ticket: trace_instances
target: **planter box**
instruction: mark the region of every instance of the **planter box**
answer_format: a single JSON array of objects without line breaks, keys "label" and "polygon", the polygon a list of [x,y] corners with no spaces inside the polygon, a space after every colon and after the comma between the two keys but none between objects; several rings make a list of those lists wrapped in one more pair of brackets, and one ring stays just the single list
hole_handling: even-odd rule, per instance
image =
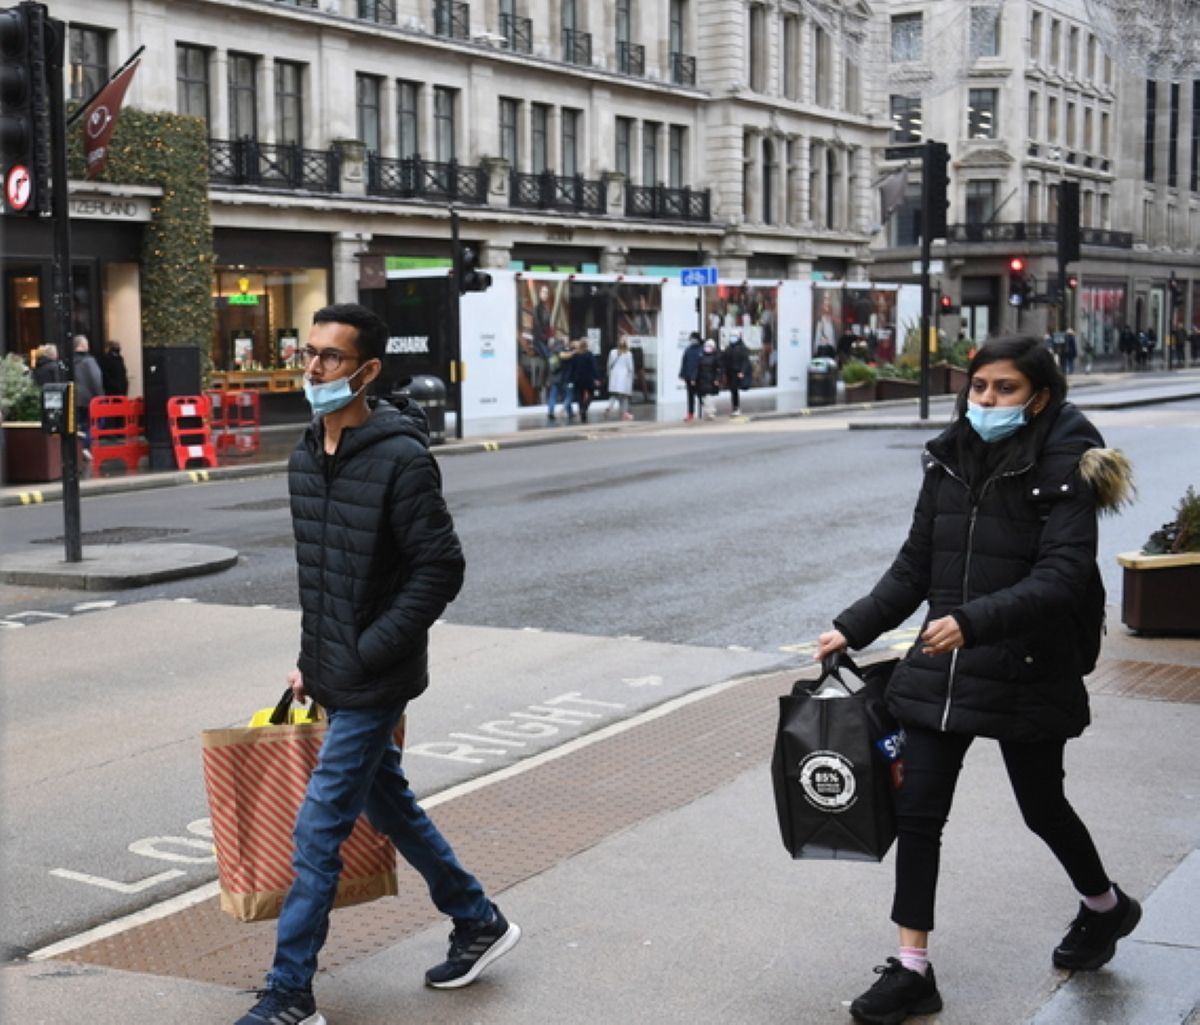
[{"label": "planter box", "polygon": [[5,483],[40,483],[60,480],[62,476],[62,440],[60,436],[45,434],[38,423],[7,423],[3,425],[4,477]]},{"label": "planter box", "polygon": [[878,401],[884,401],[900,399],[918,399],[920,394],[920,387],[919,382],[892,378],[880,378],[876,383],[875,393]]},{"label": "planter box", "polygon": [[1118,555],[1118,561],[1123,568],[1122,622],[1136,632],[1167,634],[1200,634],[1200,553],[1173,555],[1145,555],[1138,553]]},{"label": "planter box", "polygon": [[854,384],[847,384],[843,386],[843,398],[845,404],[853,404],[870,403],[875,399],[876,383],[872,382],[863,382]]}]

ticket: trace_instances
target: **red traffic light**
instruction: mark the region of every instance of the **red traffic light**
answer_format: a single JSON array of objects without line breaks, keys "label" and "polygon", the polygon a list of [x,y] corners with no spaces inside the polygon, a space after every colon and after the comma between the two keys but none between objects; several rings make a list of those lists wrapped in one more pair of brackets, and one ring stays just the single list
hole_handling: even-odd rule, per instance
[{"label": "red traffic light", "polygon": [[1067,280],[1067,284],[1069,289],[1074,290],[1079,287],[1079,278],[1076,276],[1070,276]]},{"label": "red traffic light", "polygon": [[1024,259],[1019,257],[1013,257],[1010,261],[1009,265],[1010,271],[1016,274],[1023,273],[1026,267]]},{"label": "red traffic light", "polygon": [[948,295],[943,295],[940,300],[942,308],[948,308],[952,306],[952,298]]}]

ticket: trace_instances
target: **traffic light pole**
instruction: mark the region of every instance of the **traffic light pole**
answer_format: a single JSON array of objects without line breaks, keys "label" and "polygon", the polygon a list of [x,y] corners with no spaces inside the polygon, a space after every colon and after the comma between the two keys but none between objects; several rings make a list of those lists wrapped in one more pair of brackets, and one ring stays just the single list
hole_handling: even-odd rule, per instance
[{"label": "traffic light pole", "polygon": [[456,210],[453,206],[449,207],[452,255],[448,302],[448,330],[450,345],[450,380],[455,416],[455,437],[460,441],[463,437],[463,420],[460,304],[462,293],[462,283],[460,278],[461,248],[459,233],[459,218]]},{"label": "traffic light pole", "polygon": [[[61,20],[45,18],[46,60],[50,113],[49,122],[52,145],[52,218],[54,222],[53,331],[68,374],[70,401],[74,404],[76,381],[74,351],[72,341],[71,244],[65,105],[63,82],[63,63],[65,43],[65,25]],[[76,407],[66,410],[68,429],[62,436],[63,492],[65,562],[78,564],[83,558],[78,454],[79,425],[76,421]]]}]

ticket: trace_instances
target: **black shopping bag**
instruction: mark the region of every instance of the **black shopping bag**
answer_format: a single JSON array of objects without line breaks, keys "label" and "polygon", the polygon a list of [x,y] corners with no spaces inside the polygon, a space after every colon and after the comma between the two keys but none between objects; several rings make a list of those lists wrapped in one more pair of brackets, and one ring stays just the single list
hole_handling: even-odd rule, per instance
[{"label": "black shopping bag", "polygon": [[771,771],[783,843],[794,858],[882,861],[896,836],[892,795],[902,779],[903,734],[884,706],[884,692],[898,658],[860,668],[843,652],[826,658],[818,680],[797,682],[791,694],[780,697],[780,715]]}]

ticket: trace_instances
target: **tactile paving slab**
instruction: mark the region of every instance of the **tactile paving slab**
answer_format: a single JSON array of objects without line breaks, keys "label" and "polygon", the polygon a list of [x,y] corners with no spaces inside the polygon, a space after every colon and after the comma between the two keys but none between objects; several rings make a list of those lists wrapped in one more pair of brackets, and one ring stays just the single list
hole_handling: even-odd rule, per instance
[{"label": "tactile paving slab", "polygon": [[[431,814],[465,863],[493,896],[655,815],[692,802],[769,759],[780,695],[789,691],[798,669],[751,678],[523,772],[502,777],[439,804]],[[138,926],[61,955],[59,959],[244,988],[258,987],[273,955],[275,922],[242,923],[221,912],[216,897],[172,916]],[[399,896],[334,912],[328,943],[321,954],[325,971],[370,956],[443,920],[429,900],[421,878],[401,862]],[[1088,684],[1093,693],[1200,704],[1200,668],[1103,659]]]}]

